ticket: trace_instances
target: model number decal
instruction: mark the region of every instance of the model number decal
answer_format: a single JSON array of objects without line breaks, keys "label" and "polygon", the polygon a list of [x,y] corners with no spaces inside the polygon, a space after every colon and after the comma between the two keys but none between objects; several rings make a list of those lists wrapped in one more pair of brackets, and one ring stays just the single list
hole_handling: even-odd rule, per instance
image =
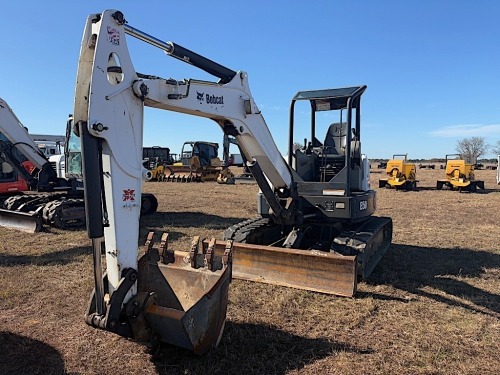
[{"label": "model number decal", "polygon": [[120,45],[120,32],[116,29],[109,26],[107,28],[108,37],[108,41],[112,44],[117,46]]},{"label": "model number decal", "polygon": [[366,210],[368,207],[368,203],[365,199],[365,201],[360,201],[360,211]]}]

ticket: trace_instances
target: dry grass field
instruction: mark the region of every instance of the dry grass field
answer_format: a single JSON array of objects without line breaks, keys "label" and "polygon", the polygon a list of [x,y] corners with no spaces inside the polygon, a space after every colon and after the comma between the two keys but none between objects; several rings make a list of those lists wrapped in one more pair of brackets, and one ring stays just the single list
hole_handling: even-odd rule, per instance
[{"label": "dry grass field", "polygon": [[[495,171],[477,171],[477,177],[485,180],[486,190],[476,194],[434,190],[436,179],[443,177],[443,170],[418,170],[420,191],[407,192],[378,189],[377,215],[393,217],[394,225],[393,245],[368,281],[360,283],[356,298],[343,298],[235,280],[231,285],[228,318],[224,335],[219,347],[203,357],[197,357],[186,351],[165,345],[153,354],[140,345],[109,333],[89,328],[82,319],[93,284],[91,253],[85,231],[50,230],[30,235],[1,228],[0,273],[0,374],[342,374],[497,374],[500,368],[500,188],[495,183]],[[214,183],[183,184],[151,182],[145,184],[145,191],[155,193],[160,203],[158,213],[141,221],[141,243],[149,230],[171,232],[173,248],[185,248],[193,235],[220,237],[226,227],[243,219],[256,216],[256,185],[225,186]],[[377,187],[381,174],[375,169],[372,174],[372,186]]]}]

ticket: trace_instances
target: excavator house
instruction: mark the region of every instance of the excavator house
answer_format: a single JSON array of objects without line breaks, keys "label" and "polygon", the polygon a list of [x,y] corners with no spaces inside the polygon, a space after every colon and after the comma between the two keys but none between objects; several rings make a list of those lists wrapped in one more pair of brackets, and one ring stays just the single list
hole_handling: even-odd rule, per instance
[{"label": "excavator house", "polygon": [[[93,246],[95,286],[85,318],[89,325],[151,344],[162,341],[190,349],[200,354],[217,345],[222,335],[227,307],[229,283],[232,277],[351,297],[355,293],[358,279],[368,277],[390,245],[392,237],[392,222],[390,218],[374,217],[376,193],[370,189],[368,159],[361,152],[361,97],[367,86],[297,92],[291,101],[288,161],[284,160],[251,93],[246,72],[232,70],[172,42],[164,42],[129,25],[120,11],[108,10],[88,17],[81,46],[75,94],[74,123],[67,133],[80,139],[81,151],[68,153],[82,160],[82,165],[69,159],[67,168],[81,168],[84,182],[87,230]],[[150,233],[139,259],[138,252],[140,206],[138,197],[144,177],[142,167],[143,106],[208,118],[218,125],[225,134],[235,138],[260,189],[257,199],[259,216],[232,226],[225,231],[223,240],[195,238],[189,249],[173,250],[165,233],[157,244],[154,233]],[[157,47],[173,57],[203,70],[218,78],[217,82],[166,79],[150,72],[146,74],[135,72],[127,46],[126,34]],[[295,115],[296,102],[310,107],[309,138],[299,150],[292,149],[298,120]],[[325,127],[326,133],[320,133],[319,119],[326,110],[336,112],[338,121]]]}]

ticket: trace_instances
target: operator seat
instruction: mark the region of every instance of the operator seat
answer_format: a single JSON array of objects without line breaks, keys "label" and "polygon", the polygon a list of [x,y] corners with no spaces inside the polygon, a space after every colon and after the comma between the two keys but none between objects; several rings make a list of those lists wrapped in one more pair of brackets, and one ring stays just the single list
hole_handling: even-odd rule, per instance
[{"label": "operator seat", "polygon": [[345,130],[346,124],[334,123],[329,126],[326,134],[324,144],[323,142],[324,153],[330,155],[343,155],[342,138],[345,137]]}]

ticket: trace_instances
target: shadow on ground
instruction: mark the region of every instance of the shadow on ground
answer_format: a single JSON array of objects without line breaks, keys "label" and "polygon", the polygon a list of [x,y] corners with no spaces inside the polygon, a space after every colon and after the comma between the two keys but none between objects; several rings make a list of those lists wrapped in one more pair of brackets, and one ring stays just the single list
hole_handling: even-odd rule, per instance
[{"label": "shadow on ground", "polygon": [[338,352],[344,352],[362,354],[370,354],[373,350],[365,348],[356,348],[343,343],[334,342],[324,339],[311,339],[297,336],[269,326],[239,323],[226,322],[226,327],[220,345],[211,352],[201,357],[197,356],[185,350],[170,346],[161,346],[160,350],[152,356],[152,360],[160,374],[284,374],[302,369],[307,365],[315,362]]},{"label": "shadow on ground", "polygon": [[61,354],[54,348],[40,341],[29,338],[5,331],[0,331],[0,373],[5,375],[10,374],[48,375],[55,374],[67,374],[64,367],[64,363]]},{"label": "shadow on ground", "polygon": [[37,266],[60,265],[68,264],[74,261],[76,257],[83,255],[88,255],[92,253],[91,247],[75,247],[73,248],[36,255],[10,255],[0,254],[0,266],[36,265]]},{"label": "shadow on ground", "polygon": [[[458,306],[472,311],[500,317],[500,296],[478,288],[466,282],[463,278],[476,278],[491,279],[491,283],[498,283],[500,276],[500,255],[489,252],[457,248],[442,249],[393,244],[381,262],[367,281],[368,284],[379,285],[391,285],[396,288],[432,299],[453,306]],[[426,286],[446,293],[449,297],[442,294],[436,294],[423,290]],[[466,300],[472,304],[464,303],[459,300]],[[379,296],[384,299],[391,298],[386,296]],[[455,278],[460,276],[461,280]]]},{"label": "shadow on ground", "polygon": [[210,229],[223,230],[230,226],[249,218],[230,218],[199,212],[193,212],[187,211],[185,212],[157,212],[153,214],[145,216],[141,218],[141,223],[147,226],[169,226],[171,225],[177,227],[200,227]]},{"label": "shadow on ground", "polygon": [[474,192],[472,192],[465,190],[461,191],[457,189],[454,189],[444,188],[441,190],[439,190],[435,187],[418,187],[417,190],[426,191],[437,191],[454,193],[463,194],[488,194],[500,191],[499,189],[487,189],[489,188],[482,189],[478,189]]}]

